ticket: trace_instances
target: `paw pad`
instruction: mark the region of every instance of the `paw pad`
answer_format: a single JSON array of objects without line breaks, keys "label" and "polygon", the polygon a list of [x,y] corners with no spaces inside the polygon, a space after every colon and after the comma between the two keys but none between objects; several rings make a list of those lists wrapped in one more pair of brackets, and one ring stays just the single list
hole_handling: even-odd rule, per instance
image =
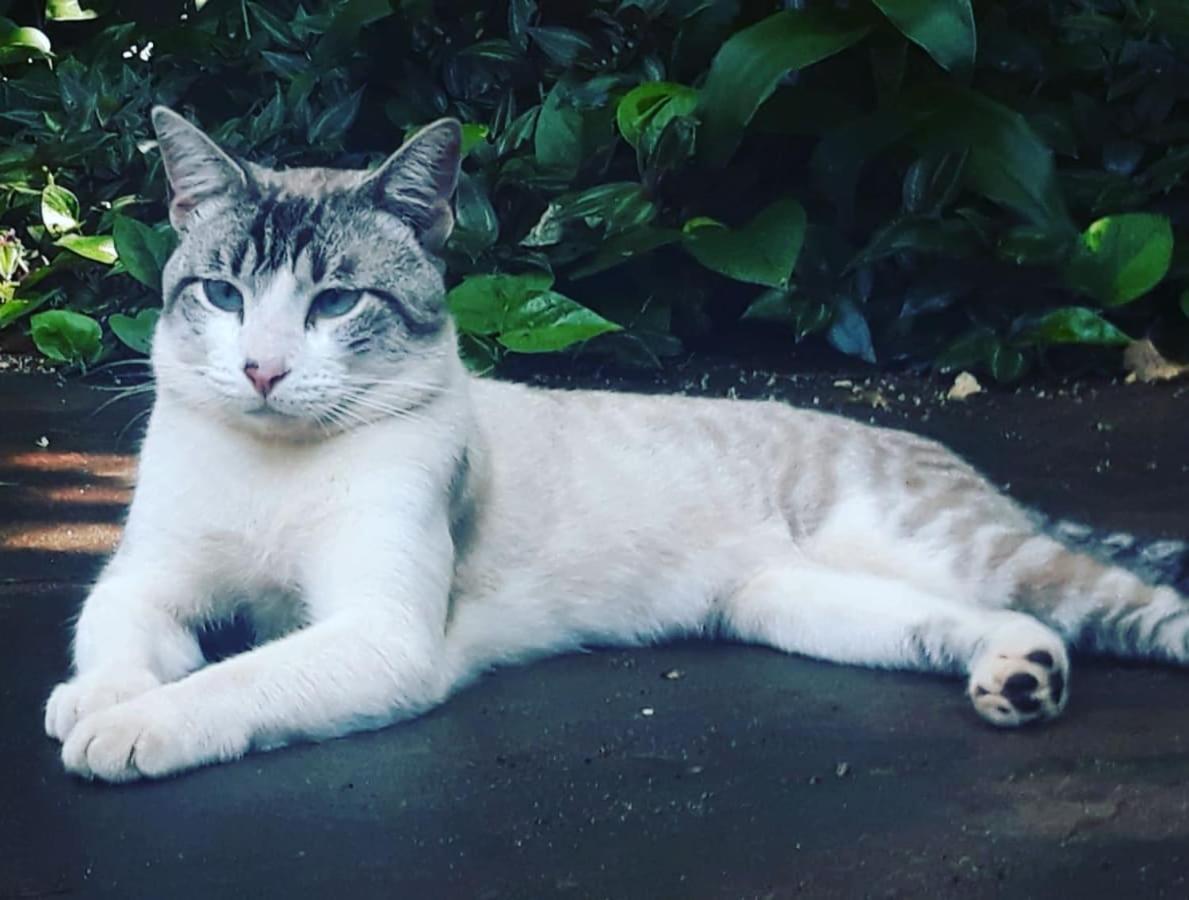
[{"label": "paw pad", "polygon": [[1019,655],[1008,653],[988,654],[975,665],[971,674],[969,694],[977,712],[985,719],[998,726],[1012,727],[1055,717],[1063,710],[1067,697],[1068,666],[1064,654],[1038,648]]}]

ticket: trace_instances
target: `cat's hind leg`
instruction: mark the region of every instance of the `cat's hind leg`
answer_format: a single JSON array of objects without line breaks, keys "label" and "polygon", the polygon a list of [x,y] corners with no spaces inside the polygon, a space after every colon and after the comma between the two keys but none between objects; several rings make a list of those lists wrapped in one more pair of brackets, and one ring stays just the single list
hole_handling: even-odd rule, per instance
[{"label": "cat's hind leg", "polygon": [[874,667],[960,674],[968,677],[968,694],[978,714],[997,726],[1016,726],[1058,716],[1068,699],[1069,661],[1064,642],[1056,632],[1033,617],[1014,611],[990,609],[940,597],[891,577],[859,572],[846,572],[810,563],[792,563],[763,569],[725,599],[719,611],[722,629],[730,636],[829,661]]}]

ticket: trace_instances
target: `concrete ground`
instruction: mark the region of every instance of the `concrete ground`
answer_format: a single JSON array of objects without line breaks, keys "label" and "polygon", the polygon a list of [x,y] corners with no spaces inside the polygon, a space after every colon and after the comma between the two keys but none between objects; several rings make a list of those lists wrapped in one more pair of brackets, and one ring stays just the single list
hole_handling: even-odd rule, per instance
[{"label": "concrete ground", "polygon": [[[124,503],[144,395],[99,408],[113,395],[101,386],[43,376],[3,376],[0,387],[0,898],[56,896],[146,898],[319,896],[409,898],[1164,897],[1189,897],[1189,672],[1077,661],[1067,716],[1046,728],[1001,734],[978,722],[956,681],[822,664],[754,648],[689,643],[653,649],[591,652],[494,674],[423,719],[377,733],[260,755],[163,782],[110,788],[67,778],[41,728],[41,703],[67,669],[68,624],[116,531]],[[1161,538],[1189,535],[1189,387],[1097,384],[978,395],[958,404],[938,402],[938,385],[904,379],[869,381],[711,369],[636,383],[635,388],[778,396],[943,437],[1023,500],[1054,514]]]}]

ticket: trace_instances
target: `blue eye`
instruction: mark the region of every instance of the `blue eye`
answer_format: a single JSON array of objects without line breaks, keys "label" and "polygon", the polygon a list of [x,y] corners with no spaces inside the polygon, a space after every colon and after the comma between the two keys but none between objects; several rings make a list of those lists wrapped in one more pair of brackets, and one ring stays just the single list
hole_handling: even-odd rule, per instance
[{"label": "blue eye", "polygon": [[331,289],[320,292],[314,299],[309,310],[309,321],[318,318],[333,318],[343,316],[355,308],[362,298],[363,292],[358,290],[336,289]]},{"label": "blue eye", "polygon": [[229,312],[242,312],[243,306],[243,297],[240,291],[233,285],[225,281],[217,280],[203,280],[202,285],[206,296],[210,303],[221,310]]}]

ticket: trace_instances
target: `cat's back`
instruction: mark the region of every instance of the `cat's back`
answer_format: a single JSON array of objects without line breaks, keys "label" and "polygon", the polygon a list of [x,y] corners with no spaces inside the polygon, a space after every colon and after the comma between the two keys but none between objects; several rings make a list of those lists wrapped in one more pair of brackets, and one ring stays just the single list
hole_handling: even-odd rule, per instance
[{"label": "cat's back", "polygon": [[471,384],[476,421],[488,453],[489,498],[504,505],[532,504],[537,513],[554,511],[559,518],[576,513],[606,518],[612,509],[631,510],[639,522],[670,523],[675,516],[739,514],[750,518],[771,515],[789,477],[811,476],[821,466],[869,456],[880,443],[921,440],[899,432],[884,432],[834,415],[800,409],[775,401],[751,401],[592,391],[549,390],[480,379]]},{"label": "cat's back", "polygon": [[953,478],[981,482],[974,470],[943,446],[913,433],[877,427],[829,413],[803,409],[779,402],[591,391],[550,390],[480,379],[472,382],[473,408],[487,454],[486,497],[509,510],[533,506],[535,513],[562,520],[575,514],[606,520],[628,511],[638,523],[667,527],[677,520],[705,517],[760,519],[793,515],[797,506],[831,504],[851,494],[884,495],[907,482]]},{"label": "cat's back", "polygon": [[486,379],[472,381],[472,396],[479,427],[503,448],[514,449],[519,454],[577,453],[584,457],[654,459],[682,467],[729,458],[744,459],[777,448],[783,457],[811,451],[816,441],[851,443],[924,439],[902,432],[880,429],[827,413],[799,408],[776,400],[744,400],[593,390],[546,389]]}]

